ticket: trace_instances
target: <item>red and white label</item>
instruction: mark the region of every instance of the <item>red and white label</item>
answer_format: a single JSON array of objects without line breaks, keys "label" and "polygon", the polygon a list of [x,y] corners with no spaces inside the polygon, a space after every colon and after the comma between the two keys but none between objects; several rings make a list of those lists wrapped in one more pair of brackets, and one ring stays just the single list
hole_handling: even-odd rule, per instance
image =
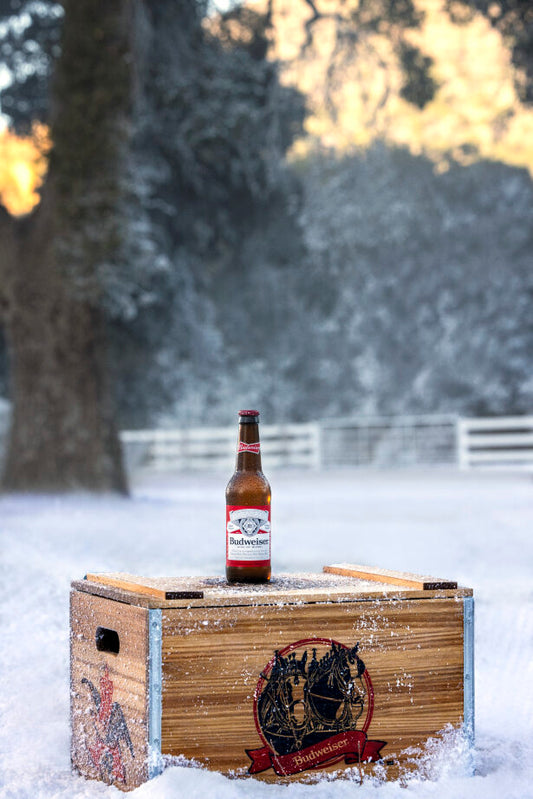
[{"label": "red and white label", "polygon": [[238,445],[238,452],[249,452],[257,454],[260,452],[260,442],[251,443],[239,442]]},{"label": "red and white label", "polygon": [[226,562],[229,567],[247,567],[268,565],[270,558],[270,541],[271,537],[270,506],[240,506],[226,505]]}]

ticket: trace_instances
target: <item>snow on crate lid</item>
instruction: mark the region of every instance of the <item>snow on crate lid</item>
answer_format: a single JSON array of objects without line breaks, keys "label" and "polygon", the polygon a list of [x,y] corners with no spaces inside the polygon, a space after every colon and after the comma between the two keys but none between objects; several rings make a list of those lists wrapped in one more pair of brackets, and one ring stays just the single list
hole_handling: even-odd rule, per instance
[{"label": "snow on crate lid", "polygon": [[239,412],[239,416],[259,416],[259,411],[257,410],[240,410]]}]

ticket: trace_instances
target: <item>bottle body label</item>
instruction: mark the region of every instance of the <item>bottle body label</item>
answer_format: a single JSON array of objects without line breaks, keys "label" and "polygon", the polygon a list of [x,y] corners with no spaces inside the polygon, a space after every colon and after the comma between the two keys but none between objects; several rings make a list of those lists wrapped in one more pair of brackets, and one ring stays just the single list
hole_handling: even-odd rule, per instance
[{"label": "bottle body label", "polygon": [[226,564],[230,567],[243,567],[266,566],[270,561],[271,528],[270,519],[270,506],[266,505],[258,506],[242,506],[226,505]]}]

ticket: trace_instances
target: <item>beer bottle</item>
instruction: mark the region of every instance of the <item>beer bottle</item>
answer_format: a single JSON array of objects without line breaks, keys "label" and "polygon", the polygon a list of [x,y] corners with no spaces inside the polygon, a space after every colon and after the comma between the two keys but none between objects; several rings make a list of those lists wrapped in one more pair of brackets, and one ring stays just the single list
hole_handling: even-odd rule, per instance
[{"label": "beer bottle", "polygon": [[257,583],[269,581],[271,573],[270,522],[271,488],[262,471],[259,432],[259,412],[255,410],[240,410],[239,415],[239,429],[236,468],[226,488],[226,577],[229,582]]}]

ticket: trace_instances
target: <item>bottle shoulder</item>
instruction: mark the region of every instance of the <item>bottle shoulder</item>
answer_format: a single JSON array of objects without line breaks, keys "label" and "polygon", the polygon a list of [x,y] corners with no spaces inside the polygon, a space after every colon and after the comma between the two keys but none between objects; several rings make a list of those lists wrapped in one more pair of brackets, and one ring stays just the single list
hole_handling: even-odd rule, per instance
[{"label": "bottle shoulder", "polygon": [[229,481],[226,488],[226,503],[234,505],[245,504],[270,504],[271,492],[270,485],[265,475],[261,472],[235,471]]}]

